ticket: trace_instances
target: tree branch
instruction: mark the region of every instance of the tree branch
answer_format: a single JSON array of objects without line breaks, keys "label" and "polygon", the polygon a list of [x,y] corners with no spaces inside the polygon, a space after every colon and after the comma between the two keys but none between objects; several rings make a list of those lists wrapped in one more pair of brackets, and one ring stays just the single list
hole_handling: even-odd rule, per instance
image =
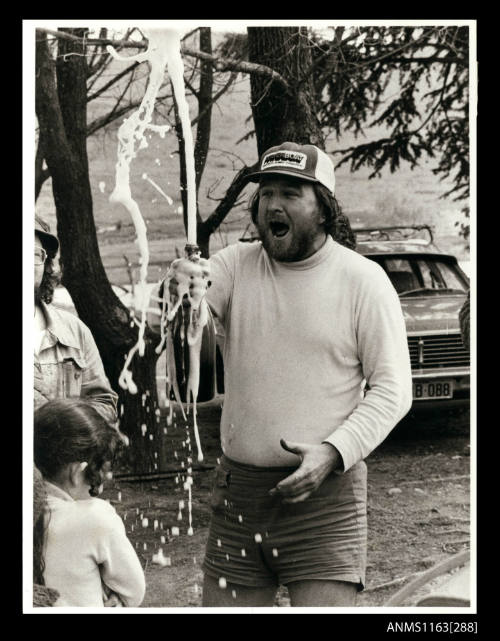
[{"label": "tree branch", "polygon": [[87,45],[113,46],[115,48],[133,48],[146,49],[148,45],[147,40],[137,41],[138,42],[124,39],[120,40],[116,40],[104,38],[87,38],[83,39],[65,32],[61,32],[47,28],[37,27],[37,31],[43,32],[56,37]]},{"label": "tree branch", "polygon": [[203,227],[208,229],[211,233],[217,229],[223,221],[237,200],[241,192],[248,182],[247,177],[252,172],[257,170],[258,163],[250,167],[245,166],[235,176],[224,197],[214,211],[202,224]]},{"label": "tree branch", "polygon": [[[139,106],[142,100],[137,100],[131,102],[120,109],[117,109],[107,113],[103,116],[97,118],[87,126],[87,136],[89,136],[127,113],[131,110]],[[157,98],[157,101],[161,101],[171,96],[167,94]]]},{"label": "tree branch", "polygon": [[187,88],[192,94],[195,98],[199,99],[199,97],[198,93],[191,83],[185,78],[184,79],[184,83]]},{"label": "tree branch", "polygon": [[[431,56],[427,57],[418,57],[408,58],[404,57],[396,58],[391,58],[390,63],[405,64],[410,63],[415,64],[425,64],[442,63],[440,64],[457,63],[466,64],[467,62],[464,58],[453,56],[442,57],[438,56]],[[381,58],[374,58],[372,63],[378,62]],[[369,64],[371,60],[367,59],[367,63]],[[364,60],[363,65],[366,64]]]},{"label": "tree branch", "polygon": [[[88,66],[90,75],[92,75],[92,70],[98,54],[98,49],[99,48],[95,47],[90,59],[88,62]],[[105,28],[101,28],[99,33],[99,37],[102,38],[106,38],[107,36],[107,29]]]},{"label": "tree branch", "polygon": [[[140,100],[136,100],[118,110],[113,112],[109,112],[103,116],[97,118],[88,125],[87,130],[87,135],[89,136],[96,132],[127,113],[140,104]],[[233,72],[228,81],[212,98],[210,104],[205,105],[195,118],[193,118],[191,122],[191,126],[194,126],[205,114],[207,110],[211,108],[217,101],[230,87],[236,78],[238,73]],[[171,98],[171,94],[168,93],[158,97],[157,102],[160,102],[168,98]],[[89,100],[98,96],[94,94]]]},{"label": "tree branch", "polygon": [[88,68],[87,77],[88,77],[87,88],[87,94],[93,88],[109,66],[109,63],[105,63],[101,65],[95,65],[92,69]]},{"label": "tree branch", "polygon": [[109,81],[101,87],[95,92],[87,97],[87,102],[93,100],[98,97],[122,78],[133,71],[140,63],[139,62],[135,62],[116,75]]},{"label": "tree branch", "polygon": [[[201,61],[199,86],[199,90],[196,95],[198,100],[198,114],[197,118],[198,122],[195,144],[195,158],[196,192],[198,193],[199,187],[207,159],[211,128],[211,118],[213,99],[212,100],[213,82],[213,70],[211,64],[205,61]],[[203,26],[200,30],[200,48],[208,53],[212,53],[211,29]]]},{"label": "tree branch", "polygon": [[[123,98],[129,89],[132,84],[133,80],[133,71],[130,76],[127,81],[127,82],[120,95],[117,99],[112,109],[108,114],[109,121],[115,119],[114,116],[118,110],[118,108]],[[124,106],[127,107],[127,105]]]},{"label": "tree branch", "polygon": [[[335,34],[334,39],[328,49],[320,55],[318,57],[309,67],[296,84],[299,86],[305,82],[319,65],[326,59],[340,51],[340,47],[346,45],[351,40],[360,37],[358,33],[351,34],[342,41],[342,36],[346,27],[339,27],[334,30]],[[337,56],[334,56],[334,59],[331,63],[328,68],[333,67],[337,61]],[[339,72],[332,70],[332,75]],[[322,77],[326,74],[323,72]]]},{"label": "tree branch", "polygon": [[235,80],[237,76],[237,72],[233,72],[230,76],[228,81],[212,98],[209,105],[208,103],[191,122],[191,126],[195,125],[198,121],[212,105],[216,103],[219,98],[228,90]]},{"label": "tree branch", "polygon": [[[363,60],[363,62],[356,66],[363,67],[368,66],[385,59],[390,58],[395,54],[415,48],[418,44],[425,40],[429,38],[429,34],[424,31],[424,33],[420,37],[415,40],[404,44],[395,48],[391,48],[380,55],[378,55],[374,58],[367,58]],[[432,47],[432,44],[428,45]]]},{"label": "tree branch", "polygon": [[[224,59],[207,53],[182,46],[181,51],[183,54],[211,62],[217,71],[236,71],[268,77],[280,85],[288,93],[290,89],[288,82],[278,73],[271,68],[263,65],[248,62],[241,60]],[[146,49],[149,44],[145,40],[136,42],[123,40],[98,39],[81,39],[66,33],[43,28],[39,28],[38,30],[60,38],[68,39],[88,45],[112,46],[116,48],[120,47],[124,47],[140,49]]]},{"label": "tree branch", "polygon": [[279,84],[288,92],[290,88],[288,82],[277,72],[273,69],[267,66],[244,61],[220,58],[203,52],[191,49],[183,46],[180,51],[185,55],[187,55],[211,62],[217,71],[237,71],[266,77],[271,79]]}]

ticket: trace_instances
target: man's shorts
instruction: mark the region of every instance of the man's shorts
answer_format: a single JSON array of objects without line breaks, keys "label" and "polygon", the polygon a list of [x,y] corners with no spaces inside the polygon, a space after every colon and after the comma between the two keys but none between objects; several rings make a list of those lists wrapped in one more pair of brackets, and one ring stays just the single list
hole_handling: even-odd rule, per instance
[{"label": "man's shorts", "polygon": [[292,504],[283,503],[281,495],[269,496],[268,492],[280,481],[295,471],[297,467],[258,467],[233,461],[223,456],[217,470],[211,501],[212,515],[203,569],[208,576],[246,587],[265,587],[312,579],[354,582],[361,591],[365,583],[367,532],[366,505],[367,483],[367,468],[363,460],[343,474],[330,474],[318,489],[303,502]]}]

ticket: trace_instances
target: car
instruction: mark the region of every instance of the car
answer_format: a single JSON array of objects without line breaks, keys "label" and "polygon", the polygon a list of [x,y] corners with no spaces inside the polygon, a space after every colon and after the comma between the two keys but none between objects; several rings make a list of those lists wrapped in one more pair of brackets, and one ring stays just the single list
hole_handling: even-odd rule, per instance
[{"label": "car", "polygon": [[466,299],[469,288],[469,279],[454,255],[441,251],[435,244],[431,227],[427,225],[411,225],[407,226],[388,226],[353,228],[356,238],[358,252],[379,264],[388,275],[398,294],[405,319],[412,372],[413,388],[413,409],[449,408],[467,404],[470,400],[470,352],[463,343],[459,323],[459,313]]},{"label": "car", "polygon": [[[455,256],[440,250],[435,243],[431,227],[427,225],[381,226],[369,228],[353,228],[356,238],[358,252],[377,263],[384,269],[398,293],[406,325],[413,384],[413,409],[451,408],[468,404],[470,400],[470,355],[462,340],[459,323],[459,312],[466,299],[469,288],[469,278]],[[209,314],[209,321],[204,330],[202,342],[201,365],[203,383],[200,387],[199,402],[208,401],[224,393],[223,351],[224,330],[216,318]],[[114,287],[114,291],[126,306],[137,310],[138,302],[128,287]],[[76,313],[69,295],[63,288],[57,288],[54,303]],[[159,308],[152,304],[148,309],[148,322],[153,329],[159,330]],[[158,390],[165,390],[164,365],[161,358],[158,367]],[[243,241],[255,241],[257,237],[242,237]],[[158,285],[148,283],[150,289]]]}]

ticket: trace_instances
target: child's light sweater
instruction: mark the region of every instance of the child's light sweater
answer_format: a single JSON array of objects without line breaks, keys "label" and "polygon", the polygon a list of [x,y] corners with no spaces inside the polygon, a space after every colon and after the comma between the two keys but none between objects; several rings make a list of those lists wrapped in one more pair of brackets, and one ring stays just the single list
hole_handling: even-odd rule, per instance
[{"label": "child's light sweater", "polygon": [[50,515],[48,522],[45,553],[45,583],[59,592],[60,596],[54,606],[103,607],[103,583],[120,597],[126,606],[139,606],[144,597],[145,589],[144,573],[136,553],[126,535],[124,524],[114,508],[107,501],[97,498],[85,500],[75,500],[63,490],[53,484],[46,482]]}]

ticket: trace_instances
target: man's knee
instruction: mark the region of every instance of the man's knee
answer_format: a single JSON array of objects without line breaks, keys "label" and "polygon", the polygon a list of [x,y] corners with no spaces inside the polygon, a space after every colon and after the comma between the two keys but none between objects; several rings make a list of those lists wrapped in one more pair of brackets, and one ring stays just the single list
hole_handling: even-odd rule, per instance
[{"label": "man's knee", "polygon": [[277,590],[276,586],[260,587],[254,588],[230,583],[225,580],[221,581],[205,574],[204,579],[202,605],[204,607],[273,607]]},{"label": "man's knee", "polygon": [[357,584],[344,581],[328,580],[303,580],[289,583],[287,586],[290,597],[291,605],[294,607],[349,607],[355,606],[356,602],[357,588]]}]

